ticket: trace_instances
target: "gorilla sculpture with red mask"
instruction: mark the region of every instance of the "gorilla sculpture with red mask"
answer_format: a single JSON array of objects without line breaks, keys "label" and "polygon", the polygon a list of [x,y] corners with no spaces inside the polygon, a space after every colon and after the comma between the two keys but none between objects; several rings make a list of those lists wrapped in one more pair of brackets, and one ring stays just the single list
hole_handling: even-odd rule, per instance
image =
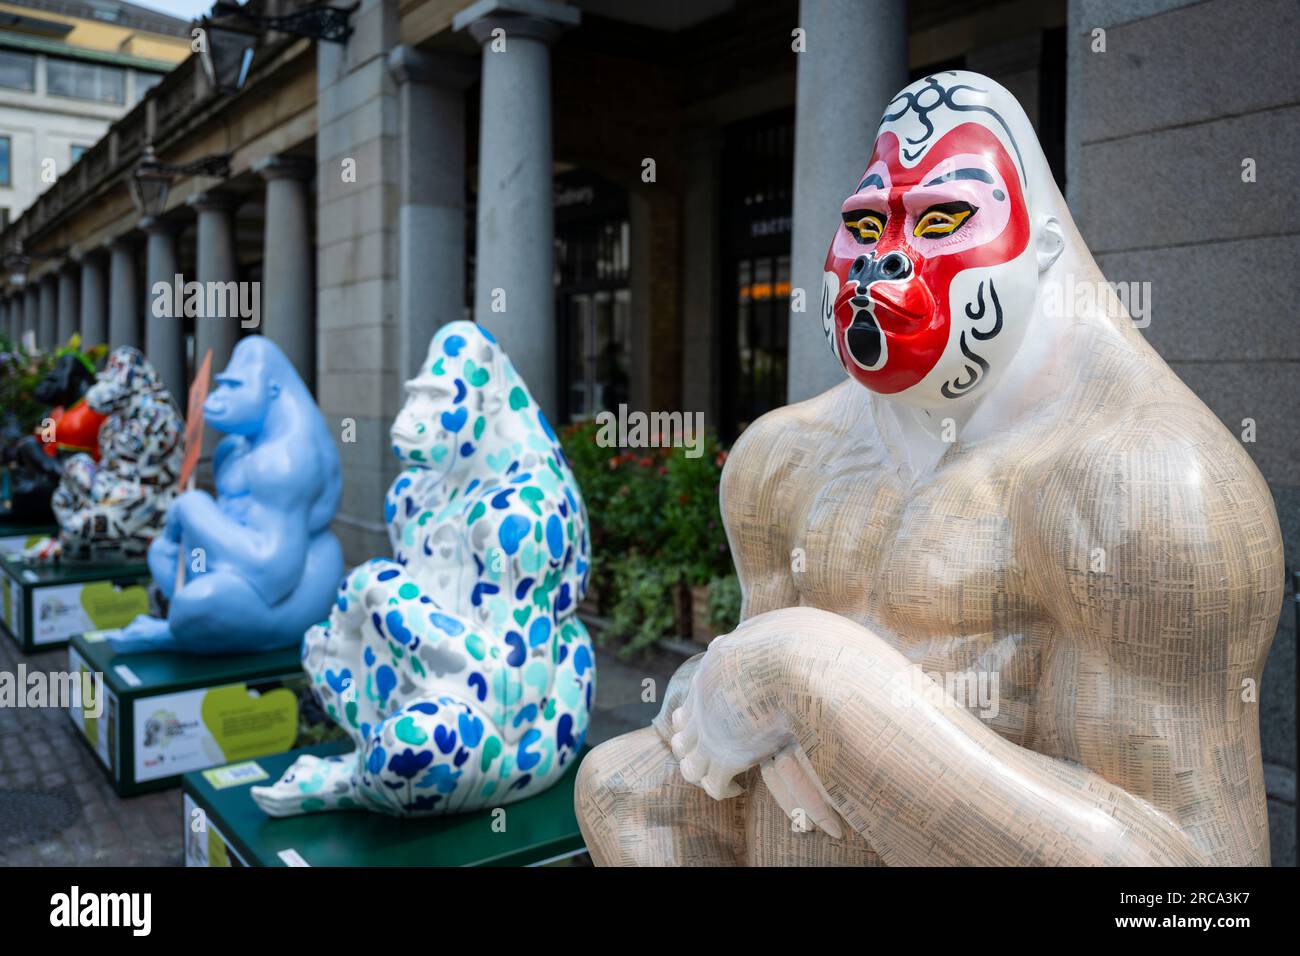
[{"label": "gorilla sculpture with red mask", "polygon": [[[601,744],[582,763],[574,801],[589,849],[597,864],[1114,865],[1268,864],[1269,841],[1258,723],[1258,686],[1283,599],[1283,555],[1276,513],[1266,484],[1239,442],[1158,357],[1114,298],[1075,227],[1025,113],[1008,91],[981,75],[952,70],[913,82],[885,107],[872,154],[842,203],[823,274],[822,330],[848,379],[815,398],[764,415],[735,444],[722,476],[721,505],[744,594],[741,624],[677,671],[653,726]],[[1066,301],[1065,288],[1095,288],[1096,296]]]},{"label": "gorilla sculpture with red mask", "polygon": [[79,336],[59,351],[53,367],[37,386],[34,393],[36,401],[50,406],[44,421],[34,434],[16,434],[16,420],[7,421],[0,442],[0,465],[6,466],[8,510],[0,518],[30,524],[55,523],[51,500],[61,478],[63,461],[72,455],[84,452],[98,459],[98,434],[105,417],[91,408],[83,397],[95,380],[95,361],[105,350],[101,345],[87,352],[81,352]]}]

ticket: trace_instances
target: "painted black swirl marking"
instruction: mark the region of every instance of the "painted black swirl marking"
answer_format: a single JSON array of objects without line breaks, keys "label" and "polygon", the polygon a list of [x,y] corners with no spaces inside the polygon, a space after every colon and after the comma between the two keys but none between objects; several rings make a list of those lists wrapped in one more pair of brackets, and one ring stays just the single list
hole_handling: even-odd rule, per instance
[{"label": "painted black swirl marking", "polygon": [[[913,162],[924,153],[935,130],[930,114],[942,106],[957,111],[975,111],[987,113],[997,120],[1007,135],[1015,151],[1023,182],[1027,183],[1022,154],[1015,138],[1006,122],[996,110],[984,105],[957,103],[953,95],[964,90],[979,93],[988,91],[965,84],[955,84],[946,88],[939,80],[939,73],[924,78],[925,87],[914,93],[904,89],[889,105],[881,120],[881,124],[899,119],[910,112],[914,112],[924,129],[920,137],[907,137],[906,144],[917,148],[909,151],[905,145],[901,151],[908,162]],[[928,102],[922,103],[920,99],[930,93],[935,94],[933,99],[927,98]],[[901,101],[903,105],[895,112],[888,111]],[[944,75],[956,76],[955,71],[947,71]]]},{"label": "painted black swirl marking", "polygon": [[[954,399],[960,397],[975,387],[989,370],[989,362],[969,348],[965,330],[959,337],[960,350],[968,360],[964,376],[944,383],[941,387],[941,393],[945,398]],[[989,291],[995,314],[994,324],[988,331],[982,332],[973,326],[969,329],[972,337],[980,341],[987,341],[997,336],[1003,328],[1003,314],[993,282],[989,280]],[[976,302],[966,304],[965,315],[974,323],[985,317],[987,309],[984,297],[984,282],[978,285]]]},{"label": "painted black swirl marking", "polygon": [[[982,332],[972,326],[971,333],[974,338],[981,341],[985,341],[996,337],[1002,329],[1003,321],[1003,314],[993,281],[989,280],[989,287],[990,295],[995,312],[995,321],[993,326],[988,332]],[[977,292],[977,303],[968,303],[965,308],[967,317],[975,323],[983,318],[986,310],[984,298],[984,283],[980,282]],[[978,304],[978,311],[974,308]]]},{"label": "painted black swirl marking", "polygon": [[959,342],[961,350],[964,356],[978,364],[978,368],[967,363],[965,372],[969,377],[965,380],[957,379],[950,382],[945,382],[941,387],[941,392],[945,398],[956,399],[974,387],[983,377],[990,367],[986,360],[969,349],[966,338],[966,333],[962,331]]}]

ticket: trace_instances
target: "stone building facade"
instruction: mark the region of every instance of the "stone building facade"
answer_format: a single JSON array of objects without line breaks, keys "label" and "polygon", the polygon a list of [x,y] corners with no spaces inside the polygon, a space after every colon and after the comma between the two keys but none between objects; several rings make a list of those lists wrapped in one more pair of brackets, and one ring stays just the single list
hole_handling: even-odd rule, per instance
[{"label": "stone building facade", "polygon": [[[338,431],[346,485],[336,528],[350,562],[387,552],[381,500],[396,470],[386,436],[408,378],[439,324],[473,316],[497,332],[552,418],[562,421],[611,406],[699,411],[729,439],[765,409],[814,394],[839,381],[811,311],[791,312],[792,292],[820,288],[821,261],[845,190],[862,171],[881,107],[908,79],[941,68],[965,67],[995,77],[1023,102],[1107,278],[1150,283],[1150,341],[1235,434],[1256,423],[1249,450],[1274,489],[1292,570],[1300,541],[1299,428],[1288,410],[1296,390],[1300,337],[1285,300],[1300,253],[1285,201],[1296,176],[1297,10],[1282,0],[703,0],[687,5],[638,0],[360,0],[345,44],[264,33],[243,88],[232,94],[210,88],[195,56],[183,62],[0,237],[30,260],[21,286],[12,272],[3,291],[0,328],[52,345],[71,332],[144,346],[179,391],[210,347],[217,369],[244,328],[226,319],[155,320],[146,294],[159,276],[261,284],[260,330],[285,346]],[[1275,863],[1294,863],[1294,613],[1287,605],[1266,671],[1262,708]],[[146,142],[168,164],[228,153],[228,177],[177,176],[159,215],[142,219],[126,186]],[[250,11],[281,15],[303,5],[294,0],[250,0]],[[1255,181],[1242,181],[1245,159],[1254,160]],[[1215,56],[1187,56],[1198,43]]]}]

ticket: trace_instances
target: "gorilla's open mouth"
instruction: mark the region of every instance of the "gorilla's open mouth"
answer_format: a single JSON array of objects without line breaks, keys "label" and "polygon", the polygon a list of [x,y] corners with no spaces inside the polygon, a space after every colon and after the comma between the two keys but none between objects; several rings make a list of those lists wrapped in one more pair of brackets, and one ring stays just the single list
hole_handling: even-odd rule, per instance
[{"label": "gorilla's open mouth", "polygon": [[861,295],[851,298],[849,304],[854,308],[854,319],[845,333],[846,345],[855,363],[866,370],[877,370],[882,363],[883,339],[881,331],[870,310],[871,301],[865,296]]}]

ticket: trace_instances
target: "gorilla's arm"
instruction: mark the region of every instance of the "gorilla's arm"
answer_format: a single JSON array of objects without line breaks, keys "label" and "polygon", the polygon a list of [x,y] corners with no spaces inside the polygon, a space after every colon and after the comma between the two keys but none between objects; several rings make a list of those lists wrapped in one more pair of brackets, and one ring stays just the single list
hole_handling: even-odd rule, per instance
[{"label": "gorilla's arm", "polygon": [[785,493],[800,486],[798,481],[791,480],[789,459],[774,451],[774,446],[783,446],[786,437],[800,433],[800,406],[788,406],[766,414],[747,429],[733,447],[723,471],[720,486],[720,506],[726,533],[743,591],[742,620],[772,610],[799,604],[791,570],[788,523],[796,509]]},{"label": "gorilla's arm", "polygon": [[[743,623],[733,634],[714,641],[700,663],[683,710],[675,717],[672,744],[683,774],[719,799],[734,795],[731,778],[782,753],[805,753],[832,809],[869,842],[888,865],[1193,865],[1208,862],[1184,830],[1146,801],[1088,769],[1040,755],[1004,739],[972,713],[946,700],[942,688],[870,630],[839,615],[801,606],[772,612]],[[825,812],[814,797],[785,808],[816,820]],[[796,780],[787,792],[816,793],[817,783]]]},{"label": "gorilla's arm", "polygon": [[205,491],[189,491],[180,496],[169,509],[167,523],[178,526],[186,549],[203,548],[207,570],[234,570],[247,580],[270,604],[280,603],[301,581],[310,536],[307,527],[308,502],[296,495],[278,495],[269,499],[252,495],[245,517],[247,524],[241,523],[222,511],[217,502]]}]

